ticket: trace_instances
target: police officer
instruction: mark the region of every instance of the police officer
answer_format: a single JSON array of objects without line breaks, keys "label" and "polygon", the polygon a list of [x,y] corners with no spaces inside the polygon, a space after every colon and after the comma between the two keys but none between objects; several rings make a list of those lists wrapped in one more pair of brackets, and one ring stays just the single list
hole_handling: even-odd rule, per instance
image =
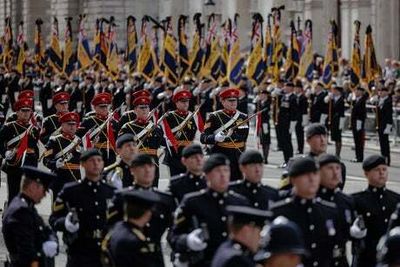
[{"label": "police officer", "polygon": [[326,124],[326,120],[328,116],[328,106],[325,102],[324,100],[327,94],[328,93],[324,90],[324,86],[322,82],[315,80],[313,83],[312,93],[311,97],[310,116],[310,122],[315,123],[320,123],[325,125]]},{"label": "police officer", "polygon": [[210,113],[210,115],[204,126],[204,132],[200,135],[200,140],[202,144],[213,145],[210,149],[210,153],[221,153],[227,156],[231,165],[231,180],[237,180],[243,178],[238,167],[238,160],[241,153],[245,150],[249,129],[248,123],[244,121],[247,119],[247,115],[237,110],[237,103],[239,95],[239,91],[234,88],[229,88],[220,92],[219,95],[223,109]]},{"label": "police officer", "polygon": [[163,141],[163,135],[162,131],[156,124],[153,120],[153,118],[149,118],[150,106],[150,99],[147,97],[136,97],[133,102],[134,110],[136,115],[136,119],[130,122],[125,123],[121,129],[119,134],[129,133],[134,135],[138,143],[138,148],[139,152],[149,155],[153,158],[156,165],[156,174],[154,183],[154,187],[158,185],[159,175],[159,162],[158,151]]},{"label": "police officer", "polygon": [[69,111],[69,106],[70,94],[67,92],[59,92],[54,94],[52,98],[52,102],[56,112],[48,117],[44,118],[43,123],[40,139],[43,144],[46,144],[51,136],[59,135],[61,130],[60,125],[60,117]]},{"label": "police officer", "polygon": [[23,177],[21,185],[21,192],[10,202],[8,207],[3,215],[3,222],[2,231],[4,239],[9,255],[11,266],[47,266],[58,253],[58,244],[56,235],[41,217],[35,207],[45,196],[48,189],[49,185],[55,176],[47,172],[42,171],[34,167],[27,166],[23,168]]},{"label": "police officer", "polygon": [[169,190],[174,197],[177,203],[180,203],[185,195],[189,193],[195,192],[200,190],[206,188],[206,182],[203,171],[204,160],[204,156],[202,148],[199,144],[191,144],[183,149],[181,159],[182,163],[186,168],[186,172],[176,176],[172,177],[170,181]]},{"label": "police officer", "polygon": [[376,107],[376,119],[380,145],[381,155],[385,157],[387,165],[390,166],[390,149],[389,136],[392,130],[393,120],[393,109],[392,98],[386,86],[378,89],[379,97]]},{"label": "police officer", "polygon": [[302,82],[300,80],[296,80],[294,89],[297,99],[297,121],[295,130],[296,134],[297,142],[297,154],[303,154],[304,150],[304,127],[308,125],[309,121],[308,110],[308,100],[305,94],[304,94]]},{"label": "police officer", "polygon": [[118,123],[114,118],[110,118],[111,114],[110,115],[108,110],[110,103],[111,105],[112,97],[109,93],[100,93],[95,96],[91,102],[94,108],[94,114],[84,118],[81,124],[79,129],[78,134],[81,138],[89,131],[91,131],[90,135],[91,141],[95,147],[102,153],[104,161],[107,166],[115,162],[116,159],[114,143],[118,132]]},{"label": "police officer", "polygon": [[270,117],[271,101],[271,97],[268,91],[267,84],[264,83],[258,87],[257,95],[256,108],[256,112],[264,110],[257,118],[256,131],[258,135],[260,144],[261,144],[264,158],[264,163],[268,165],[268,158],[271,141],[271,134]]},{"label": "police officer", "polygon": [[[192,97],[192,95],[190,91],[183,89],[176,89],[172,97],[172,101],[175,102],[176,110],[168,112],[164,119],[169,126],[173,135],[177,142],[176,150],[169,143],[165,145],[170,147],[166,149],[163,163],[169,167],[170,175],[173,176],[177,175],[186,171],[181,162],[181,155],[184,148],[192,143],[195,137],[198,127],[195,120],[197,115],[189,111],[189,102]],[[167,136],[166,132],[163,133]]]},{"label": "police officer", "polygon": [[250,207],[238,206],[227,206],[226,209],[228,213],[228,221],[229,237],[226,241],[222,243],[216,252],[211,265],[213,267],[254,267],[255,263],[253,258],[258,249],[261,236],[260,233],[266,222],[267,218],[272,216],[270,212]]},{"label": "police officer", "polygon": [[134,156],[138,153],[137,142],[133,134],[123,134],[118,137],[116,144],[116,148],[118,156],[116,162],[108,166],[104,170],[104,176],[106,177],[106,181],[117,189],[121,189],[130,186],[132,183],[133,177],[130,171],[130,165],[132,160]]},{"label": "police officer", "polygon": [[124,204],[124,220],[117,223],[113,229],[108,233],[102,244],[103,258],[103,266],[123,267],[128,266],[137,266],[162,267],[163,265],[158,259],[154,257],[154,248],[151,243],[146,239],[146,235],[144,229],[146,225],[154,215],[153,209],[161,200],[157,194],[151,191],[128,191],[123,194]]},{"label": "police officer", "polygon": [[161,239],[165,231],[172,223],[173,213],[175,209],[175,204],[172,195],[152,187],[155,177],[155,163],[153,158],[146,154],[137,154],[133,159],[131,163],[131,171],[134,178],[133,184],[129,187],[117,191],[108,212],[108,224],[112,225],[123,219],[123,200],[122,195],[127,192],[136,191],[151,191],[157,193],[161,200],[159,204],[153,211],[153,216],[143,229],[147,241],[151,244],[154,261],[160,262],[158,266],[162,266],[164,265],[161,247]]},{"label": "police officer", "polygon": [[386,188],[386,184],[388,179],[388,170],[386,161],[384,157],[379,155],[371,155],[364,160],[363,165],[363,169],[368,182],[368,188],[360,192],[354,193],[353,196],[357,213],[362,216],[367,230],[367,234],[365,238],[365,247],[359,251],[358,258],[358,266],[376,266],[376,248],[380,237],[386,233],[391,214],[395,211],[396,207],[400,200],[400,195]]},{"label": "police officer", "polygon": [[364,156],[365,132],[365,122],[367,114],[366,105],[366,101],[368,97],[363,87],[358,87],[354,94],[350,97],[349,101],[352,108],[351,113],[351,126],[354,140],[355,148],[355,159],[351,160],[354,162],[363,162]]},{"label": "police officer", "polygon": [[[17,118],[16,120],[5,124],[0,131],[0,135],[2,138],[0,142],[0,154],[5,160],[2,170],[7,174],[8,198],[8,203],[10,203],[14,196],[15,196],[19,193],[22,173],[20,167],[25,165],[38,166],[39,150],[37,145],[39,137],[39,129],[29,123],[33,112],[33,100],[31,99],[24,98],[17,101],[14,106]],[[26,140],[27,137],[27,144],[22,140]]]},{"label": "police officer", "polygon": [[263,235],[261,244],[262,248],[257,253],[254,258],[257,263],[264,267],[279,267],[283,266],[288,267],[298,267],[301,263],[302,257],[309,255],[305,247],[304,240],[301,230],[295,223],[290,221],[283,217],[279,217],[273,221],[270,227]]},{"label": "police officer", "polygon": [[255,150],[246,150],[239,158],[240,169],[245,179],[232,182],[229,189],[237,193],[246,197],[251,203],[253,207],[264,210],[268,210],[270,204],[278,199],[278,191],[271,187],[262,184],[261,180],[263,176],[263,164],[264,160],[261,153]]},{"label": "police officer", "polygon": [[325,98],[325,100],[328,104],[329,111],[328,122],[331,132],[331,140],[335,142],[335,155],[340,158],[341,149],[342,145],[342,130],[344,129],[345,117],[345,104],[343,95],[343,88],[339,86],[335,85],[331,88],[332,92],[328,94]]},{"label": "police officer", "polygon": [[63,238],[68,247],[67,252],[68,257],[67,262],[67,266],[102,266],[100,260],[101,242],[105,236],[107,207],[114,195],[114,188],[105,183],[101,178],[101,172],[103,171],[104,163],[101,152],[95,149],[90,149],[81,154],[81,164],[85,171],[85,177],[79,181],[66,184],[57,196],[49,221],[54,230],[63,232]]},{"label": "police officer", "polygon": [[336,242],[338,231],[340,231],[338,217],[338,212],[335,204],[320,199],[316,197],[320,181],[317,164],[313,158],[307,156],[295,158],[289,167],[289,174],[293,188],[293,195],[278,202],[272,206],[272,212],[275,217],[283,216],[296,223],[300,228],[304,237],[307,249],[310,250],[311,257],[302,260],[305,267],[318,266],[329,266],[333,263],[333,253]]},{"label": "police officer", "polygon": [[230,163],[228,159],[225,155],[216,153],[211,155],[204,165],[203,169],[205,173],[208,188],[195,193],[187,194],[176,211],[175,218],[168,240],[174,252],[177,263],[186,263],[190,266],[210,266],[211,262],[216,250],[221,243],[225,241],[228,236],[227,227],[227,218],[226,205],[248,205],[248,201],[244,197],[232,192],[228,191],[228,187],[230,178]]},{"label": "police officer", "polygon": [[57,177],[52,183],[50,187],[53,193],[54,201],[59,192],[66,183],[81,180],[80,167],[80,157],[82,152],[81,139],[76,134],[77,128],[79,124],[79,114],[74,112],[70,112],[62,115],[59,119],[61,126],[60,134],[51,137],[46,145],[46,151],[44,152],[43,161],[44,165],[57,175]]}]

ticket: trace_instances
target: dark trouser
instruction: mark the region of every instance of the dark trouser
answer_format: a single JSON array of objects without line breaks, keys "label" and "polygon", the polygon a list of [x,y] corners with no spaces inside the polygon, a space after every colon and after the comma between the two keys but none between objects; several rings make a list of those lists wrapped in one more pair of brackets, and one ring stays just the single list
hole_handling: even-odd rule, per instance
[{"label": "dark trouser", "polygon": [[9,166],[7,169],[7,183],[8,193],[8,197],[7,204],[11,203],[12,199],[20,192],[20,188],[22,176],[22,172],[20,168],[18,167],[13,167]]},{"label": "dark trouser", "polygon": [[297,148],[299,153],[302,154],[303,154],[304,150],[304,127],[302,125],[302,120],[298,120],[296,124],[295,130],[297,141]]},{"label": "dark trouser", "polygon": [[285,127],[286,128],[281,128],[279,132],[281,137],[283,154],[284,158],[284,162],[287,163],[292,156],[293,158],[293,148],[291,139],[291,135],[289,132],[289,128]]},{"label": "dark trouser", "polygon": [[364,129],[357,131],[354,126],[352,129],[355,147],[355,152],[357,161],[363,161],[364,153],[364,133],[365,135]]},{"label": "dark trouser", "polygon": [[281,131],[279,123],[278,126],[276,123],[275,125],[276,136],[277,144],[277,148],[278,150],[282,150],[283,145],[282,144],[282,140],[280,132]]},{"label": "dark trouser", "polygon": [[384,131],[380,129],[379,131],[378,129],[379,137],[379,141],[380,145],[381,155],[385,157],[387,165],[390,165],[390,150],[389,135],[383,133]]},{"label": "dark trouser", "polygon": [[68,258],[66,267],[82,267],[86,266],[95,267],[102,267],[101,261],[100,258],[101,258],[100,255],[93,254],[87,254],[85,255],[68,255]]}]

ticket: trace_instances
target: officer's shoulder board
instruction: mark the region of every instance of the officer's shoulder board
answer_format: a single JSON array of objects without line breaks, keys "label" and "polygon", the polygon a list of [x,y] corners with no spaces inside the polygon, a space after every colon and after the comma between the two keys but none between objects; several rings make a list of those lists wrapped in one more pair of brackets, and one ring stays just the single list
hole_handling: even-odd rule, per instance
[{"label": "officer's shoulder board", "polygon": [[119,162],[117,161],[108,166],[104,168],[104,172],[107,172],[119,165]]},{"label": "officer's shoulder board", "polygon": [[280,200],[276,202],[272,203],[271,208],[271,209],[280,208],[289,204],[293,202],[293,201],[292,197],[287,197],[287,198]]},{"label": "officer's shoulder board", "polygon": [[181,181],[180,180],[184,177],[185,177],[186,174],[185,173],[181,173],[181,174],[176,175],[172,177],[171,176],[170,183]]},{"label": "officer's shoulder board", "polygon": [[183,200],[182,198],[182,202],[184,201],[188,201],[194,198],[196,198],[200,196],[205,194],[206,192],[205,188],[195,192],[192,192],[185,194]]},{"label": "officer's shoulder board", "polygon": [[241,184],[244,182],[241,180],[237,180],[229,182],[229,187],[236,186]]},{"label": "officer's shoulder board", "polygon": [[337,208],[336,204],[332,202],[324,200],[320,198],[318,198],[316,199],[318,203],[322,204],[323,206],[335,209]]}]

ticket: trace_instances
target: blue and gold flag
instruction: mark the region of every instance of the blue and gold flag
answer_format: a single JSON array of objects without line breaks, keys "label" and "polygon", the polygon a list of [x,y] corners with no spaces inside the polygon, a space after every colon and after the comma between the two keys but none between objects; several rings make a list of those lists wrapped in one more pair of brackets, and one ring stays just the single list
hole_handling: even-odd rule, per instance
[{"label": "blue and gold flag", "polygon": [[216,82],[218,82],[220,67],[220,49],[219,40],[217,34],[217,25],[215,19],[215,15],[211,14],[208,21],[208,27],[209,27],[206,40],[206,46],[205,57],[203,66],[202,71],[202,76],[204,77],[208,76],[212,78]]},{"label": "blue and gold flag", "polygon": [[354,20],[355,31],[351,59],[351,66],[350,79],[351,83],[350,86],[352,90],[356,89],[359,85],[360,84],[361,72],[361,55],[360,36],[360,32],[361,22],[357,20],[355,22]]},{"label": "blue and gold flag", "polygon": [[365,44],[365,50],[363,58],[361,76],[363,81],[367,83],[370,87],[372,83],[376,77],[377,76],[381,75],[381,69],[377,61],[374,46],[372,34],[372,28],[369,24],[366,29]]},{"label": "blue and gold flag", "polygon": [[190,58],[190,70],[193,75],[197,77],[201,72],[202,67],[203,65],[204,55],[205,55],[201,45],[202,39],[202,28],[204,25],[200,22],[201,13],[196,13],[193,18],[194,23],[195,25],[195,29],[193,37],[191,50],[189,60]]},{"label": "blue and gold flag", "polygon": [[178,30],[179,50],[178,48],[179,54],[179,80],[182,80],[188,74],[189,68],[189,57],[187,43],[187,36],[185,31],[186,25],[186,21],[188,17],[183,15],[180,15],[178,22]]},{"label": "blue and gold flag", "polygon": [[140,50],[139,54],[138,59],[137,71],[145,77],[149,82],[156,72],[156,63],[155,56],[151,41],[148,35],[147,30],[147,25],[149,20],[148,16],[144,16],[142,19],[141,31]]},{"label": "blue and gold flag", "polygon": [[67,17],[66,19],[65,17],[66,22],[65,37],[64,47],[63,56],[63,72],[68,76],[70,76],[74,69],[75,60],[74,56],[73,47],[72,32],[72,28],[71,23],[72,19],[71,17]]},{"label": "blue and gold flag", "polygon": [[231,31],[230,38],[230,44],[228,64],[228,74],[229,82],[235,85],[238,85],[241,79],[242,72],[243,70],[244,60],[240,52],[240,42],[238,33],[238,29],[237,22],[238,14],[235,14],[234,23]]},{"label": "blue and gold flag", "polygon": [[291,30],[290,42],[288,51],[286,55],[285,70],[285,79],[288,80],[293,80],[297,75],[299,71],[300,51],[300,47],[297,38],[297,32],[293,21],[292,20],[290,24]]},{"label": "blue and gold flag", "polygon": [[331,28],[330,32],[328,36],[328,39],[326,51],[324,59],[323,69],[322,80],[326,87],[330,87],[330,86],[333,81],[333,77],[337,76],[338,68],[338,63],[337,46],[336,42],[337,38],[337,27],[336,23],[333,19],[330,23],[331,24]]},{"label": "blue and gold flag", "polygon": [[92,58],[88,39],[84,28],[86,16],[85,14],[79,16],[79,26],[78,41],[77,54],[78,68],[81,69],[85,69],[92,65]]},{"label": "blue and gold flag", "polygon": [[248,58],[248,62],[246,72],[247,77],[255,84],[258,85],[264,80],[266,72],[266,68],[264,59],[263,54],[263,47],[262,40],[263,42],[262,33],[262,27],[263,19],[260,13],[256,13],[253,17],[252,35],[251,39],[252,49]]},{"label": "blue and gold flag", "polygon": [[105,35],[103,26],[104,22],[108,21],[103,18],[96,20],[96,33],[94,39],[95,50],[94,53],[94,60],[97,64],[105,69],[107,69],[107,59],[108,49],[106,37]]},{"label": "blue and gold flag", "polygon": [[303,41],[300,61],[299,72],[298,76],[301,77],[305,77],[310,83],[313,79],[314,61],[313,55],[312,40],[312,21],[310,20],[306,20],[305,24],[305,28],[303,34]]},{"label": "blue and gold flag", "polygon": [[164,38],[163,45],[161,53],[162,57],[163,69],[164,76],[169,84],[173,85],[177,85],[178,81],[177,62],[177,55],[176,51],[177,47],[177,43],[172,31],[172,18],[167,16],[166,24],[166,28],[164,32]]},{"label": "blue and gold flag", "polygon": [[264,37],[264,49],[263,58],[266,69],[267,74],[272,74],[273,65],[272,64],[272,59],[274,50],[273,48],[272,33],[271,22],[272,14],[268,14],[268,17],[266,29]]},{"label": "blue and gold flag", "polygon": [[117,76],[119,71],[118,70],[119,61],[118,50],[116,39],[116,26],[114,17],[112,16],[109,21],[108,38],[107,37],[108,43],[108,51],[107,58],[106,62],[109,75],[115,80]]},{"label": "blue and gold flag", "polygon": [[136,70],[137,60],[137,51],[136,53],[137,47],[137,33],[136,26],[135,21],[136,23],[136,18],[130,15],[127,19],[127,41],[126,56],[126,60],[128,63],[129,68],[129,72],[132,73]]},{"label": "blue and gold flag", "polygon": [[11,24],[11,18],[9,17],[8,16],[5,20],[4,42],[4,46],[3,61],[6,65],[7,66],[9,66],[11,64],[13,52],[13,36]]},{"label": "blue and gold flag", "polygon": [[51,66],[56,73],[61,73],[63,69],[63,59],[59,41],[59,39],[58,20],[55,16],[53,21],[52,28],[52,32],[50,46],[47,51],[48,64]]},{"label": "blue and gold flag", "polygon": [[281,40],[281,30],[280,26],[281,20],[281,11],[286,7],[282,6],[281,6],[277,8],[272,8],[271,10],[273,18],[273,28],[272,37],[273,43],[272,70],[271,72],[275,81],[279,80],[280,76],[280,69],[283,63],[282,61],[283,57],[283,48],[284,48],[283,44]]},{"label": "blue and gold flag", "polygon": [[18,34],[17,39],[18,49],[17,53],[16,68],[17,72],[21,75],[24,75],[24,67],[26,58],[25,55],[25,48],[26,44],[25,41],[25,37],[23,29],[23,22],[22,20],[19,24],[18,29]]},{"label": "blue and gold flag", "polygon": [[34,44],[35,42],[34,53],[34,61],[41,71],[45,69],[46,65],[45,49],[43,41],[42,34],[41,26],[43,22],[40,18],[35,21],[36,26],[35,31]]}]

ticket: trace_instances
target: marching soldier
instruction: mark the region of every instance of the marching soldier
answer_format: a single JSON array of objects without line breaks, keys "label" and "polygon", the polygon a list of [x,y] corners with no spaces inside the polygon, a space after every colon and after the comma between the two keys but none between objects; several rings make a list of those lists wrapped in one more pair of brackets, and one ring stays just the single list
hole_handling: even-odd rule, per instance
[{"label": "marching soldier", "polygon": [[168,148],[166,148],[165,155],[163,163],[168,166],[170,171],[170,175],[173,176],[183,173],[186,171],[184,166],[182,165],[181,160],[182,150],[193,142],[198,128],[195,118],[198,114],[189,111],[189,101],[192,97],[191,91],[186,90],[178,90],[173,93],[172,100],[175,104],[176,110],[168,112],[164,118],[164,119],[170,128],[173,135],[177,142],[177,152],[171,145],[167,143]]},{"label": "marching soldier", "polygon": [[12,108],[17,100],[19,90],[20,92],[20,87],[19,83],[20,77],[17,73],[16,69],[14,68],[12,68],[9,73],[8,77],[7,78],[6,85],[8,89],[7,91],[8,95],[8,98],[10,102]]},{"label": "marching soldier", "polygon": [[[121,117],[119,121],[119,128],[121,129],[127,123],[135,120],[136,118],[136,114],[134,108],[133,109],[125,112],[124,113]],[[150,93],[148,90],[142,89],[143,90],[139,90],[132,93],[130,99],[131,97],[131,104],[133,108],[134,106],[134,104],[133,104],[137,98],[144,97],[150,98]]]},{"label": "marching soldier", "polygon": [[146,234],[144,228],[154,215],[154,208],[161,200],[158,194],[151,191],[136,191],[128,191],[123,193],[123,197],[125,205],[124,212],[124,220],[117,223],[113,229],[108,233],[102,244],[103,260],[103,266],[121,267],[130,266],[162,267],[163,263],[159,261],[159,259],[154,257],[154,248],[152,243],[146,239]]},{"label": "marching soldier", "polygon": [[291,136],[295,129],[297,121],[297,100],[296,95],[293,94],[293,88],[294,84],[291,82],[286,82],[283,90],[284,94],[281,100],[278,117],[279,122],[278,127],[280,128],[279,131],[281,137],[282,147],[284,162],[281,167],[285,168],[290,158],[293,157],[293,151],[292,140]]},{"label": "marching soldier", "polygon": [[355,152],[356,158],[351,161],[356,162],[362,162],[364,158],[365,131],[365,122],[367,114],[366,105],[366,101],[368,97],[363,87],[357,87],[357,90],[355,90],[354,95],[350,99],[350,106],[352,107],[351,114],[351,126],[354,140],[355,148]]},{"label": "marching soldier", "polygon": [[210,113],[210,115],[204,126],[204,133],[201,134],[200,139],[201,143],[211,145],[210,152],[213,153],[221,153],[227,156],[231,165],[231,180],[237,180],[243,178],[238,167],[238,160],[241,153],[245,150],[249,129],[247,121],[247,115],[237,110],[237,103],[239,95],[239,90],[232,88],[221,91],[219,95],[223,109]]},{"label": "marching soldier", "polygon": [[353,194],[356,212],[364,219],[367,231],[365,239],[365,247],[359,251],[358,255],[354,255],[358,258],[358,266],[368,267],[376,266],[376,250],[379,239],[386,233],[391,214],[396,210],[396,206],[400,201],[400,195],[386,188],[386,184],[388,179],[388,170],[386,160],[383,156],[377,155],[371,155],[364,160],[363,165],[363,169],[368,182],[368,188],[363,191]]},{"label": "marching soldier", "polygon": [[161,246],[161,238],[168,227],[172,224],[173,214],[175,207],[172,195],[161,191],[153,187],[155,176],[155,162],[151,156],[144,154],[136,154],[133,159],[130,166],[131,173],[134,178],[131,182],[131,186],[117,191],[108,212],[108,224],[113,225],[117,222],[122,221],[124,213],[123,208],[123,194],[128,192],[143,191],[151,191],[156,193],[162,201],[153,210],[153,215],[150,221],[143,228],[143,232],[152,249],[149,253],[152,253],[154,260],[158,262],[160,267],[164,266],[163,256]]},{"label": "marching soldier", "polygon": [[169,190],[174,197],[177,203],[180,203],[185,195],[189,193],[200,191],[202,189],[206,188],[206,181],[203,173],[204,157],[203,150],[199,144],[191,144],[183,149],[182,154],[182,163],[186,168],[186,172],[172,177],[170,181]]},{"label": "marching soldier", "polygon": [[320,123],[325,125],[326,124],[326,120],[328,116],[328,106],[325,102],[324,100],[327,95],[327,93],[324,89],[323,90],[324,86],[321,81],[320,83],[319,81],[314,81],[314,86],[312,92],[311,98],[310,115],[310,122],[315,123]]},{"label": "marching soldier", "polygon": [[332,86],[332,93],[330,93],[324,98],[328,104],[329,111],[328,114],[329,114],[328,119],[329,125],[331,132],[331,140],[335,142],[335,155],[340,158],[340,154],[342,145],[342,130],[344,129],[345,115],[345,106],[343,94],[343,88],[339,86]]},{"label": "marching soldier", "polygon": [[58,246],[57,237],[39,214],[35,207],[45,196],[50,183],[56,177],[49,173],[45,172],[33,167],[28,166],[23,168],[24,177],[21,184],[21,192],[10,202],[8,207],[3,216],[3,220],[2,231],[6,247],[9,253],[10,261],[11,266],[36,266],[41,267],[50,266],[54,266],[53,258],[58,254]]},{"label": "marching soldier", "polygon": [[262,184],[261,180],[263,175],[263,166],[264,160],[262,156],[258,151],[254,150],[246,150],[239,158],[240,169],[245,179],[232,182],[229,188],[235,192],[246,197],[250,202],[253,207],[264,210],[268,210],[271,203],[279,199],[278,192],[277,190],[271,187]]},{"label": "marching soldier", "polygon": [[297,80],[294,88],[297,99],[297,106],[298,110],[297,115],[297,121],[295,129],[297,142],[297,154],[303,154],[304,152],[304,127],[308,125],[309,121],[308,112],[308,100],[305,94],[304,94],[302,82],[299,80]]},{"label": "marching soldier", "polygon": [[2,170],[7,174],[8,198],[8,203],[10,203],[14,196],[15,196],[19,193],[22,173],[20,167],[25,165],[38,166],[39,150],[37,145],[39,137],[39,129],[29,123],[33,112],[33,103],[32,99],[20,99],[15,103],[14,108],[17,118],[16,120],[5,124],[0,131],[0,135],[2,139],[0,143],[0,154],[5,160]]},{"label": "marching soldier", "polygon": [[82,150],[81,143],[81,139],[76,134],[77,128],[79,124],[79,114],[72,112],[63,114],[59,119],[59,123],[61,124],[60,134],[51,137],[46,145],[46,150],[44,153],[43,161],[44,165],[57,175],[57,177],[52,183],[50,187],[53,193],[53,200],[55,201],[56,197],[64,185],[70,182],[81,180],[80,167],[80,158]]},{"label": "marching soldier", "polygon": [[279,124],[280,123],[279,118],[279,114],[281,103],[282,98],[284,94],[283,94],[282,90],[283,86],[283,80],[279,79],[277,82],[275,87],[271,87],[272,105],[272,112],[273,120],[275,127],[277,142],[277,146],[275,150],[275,151],[279,151],[282,150],[282,143]]},{"label": "marching soldier", "polygon": [[257,263],[264,267],[281,267],[284,262],[286,267],[298,267],[301,263],[301,258],[308,255],[300,228],[294,223],[284,218],[280,217],[273,221],[269,229],[262,238],[261,244],[262,248],[258,251],[254,258]]},{"label": "marching soldier", "polygon": [[268,158],[271,141],[271,136],[270,115],[271,101],[271,97],[266,86],[268,84],[263,84],[258,88],[258,92],[256,104],[256,112],[264,110],[257,119],[256,130],[258,134],[260,145],[261,143],[264,159],[264,163],[268,165]]},{"label": "marching soldier", "polygon": [[398,252],[400,248],[400,227],[397,227],[389,231],[388,235],[384,236],[380,242],[378,246],[378,254],[377,256],[380,264],[382,264],[383,265],[378,265],[376,266],[398,267],[400,263],[400,258]]},{"label": "marching soldier", "polygon": [[204,190],[186,195],[177,210],[175,217],[175,221],[173,225],[168,239],[175,254],[175,264],[187,263],[189,267],[201,266],[204,267],[210,266],[213,257],[218,246],[226,240],[228,236],[227,227],[227,215],[226,206],[231,205],[248,205],[248,201],[242,196],[228,190],[230,175],[230,163],[228,159],[225,155],[216,153],[211,155],[204,165],[203,169],[205,173],[208,188]]},{"label": "marching soldier", "polygon": [[40,139],[43,144],[47,144],[51,136],[60,135],[60,119],[62,115],[68,112],[69,106],[70,94],[66,92],[60,92],[55,94],[54,94],[52,98],[53,106],[55,109],[56,113],[47,117],[43,121],[43,125],[42,130],[40,135]]},{"label": "marching soldier", "polygon": [[389,94],[388,88],[385,86],[379,89],[378,88],[379,98],[376,107],[376,113],[377,131],[378,131],[381,155],[385,157],[387,165],[390,166],[390,147],[389,136],[392,130],[393,120],[393,109],[392,98]]},{"label": "marching soldier", "polygon": [[49,221],[54,230],[63,232],[63,238],[68,247],[67,252],[68,257],[67,262],[67,266],[88,266],[101,267],[100,257],[101,247],[101,242],[105,236],[107,208],[114,194],[114,188],[105,183],[101,178],[104,165],[102,154],[97,149],[90,149],[81,154],[81,164],[85,171],[85,176],[82,180],[66,184],[57,196]]},{"label": "marching soldier", "polygon": [[81,130],[80,128],[78,135],[82,138],[85,134],[89,132],[91,140],[95,147],[102,153],[104,161],[107,166],[115,162],[116,158],[114,145],[115,141],[114,139],[117,135],[118,131],[118,127],[117,123],[109,112],[108,108],[111,103],[111,95],[107,93],[101,93],[96,95],[93,99],[91,103],[94,109],[94,114],[84,118],[80,126]]},{"label": "marching soldier", "polygon": [[[23,99],[28,99],[32,100],[32,106],[34,109],[34,91],[32,90],[24,90],[19,92],[17,97],[17,101]],[[6,123],[8,123],[17,120],[17,114],[15,109],[13,105],[13,108],[14,112],[9,115],[6,119]],[[32,118],[34,118],[38,117],[38,115],[35,111],[32,115]]]},{"label": "marching soldier", "polygon": [[163,79],[162,76],[159,76],[155,78],[152,85],[151,96],[151,109],[152,109],[158,106],[162,101],[163,100],[157,97],[157,96],[165,91],[165,87],[163,83]]},{"label": "marching soldier", "polygon": [[227,206],[226,209],[228,213],[228,227],[230,233],[228,240],[221,244],[216,252],[212,262],[211,267],[254,267],[255,263],[253,258],[258,249],[261,236],[260,235],[261,231],[265,224],[268,218],[272,217],[271,213],[267,211],[249,207],[239,206]]},{"label": "marching soldier", "polygon": [[82,118],[84,114],[82,114],[82,96],[80,88],[79,89],[80,80],[78,76],[74,76],[72,79],[70,86],[68,88],[68,92],[70,95],[70,99],[69,108],[70,110],[78,113]]},{"label": "marching soldier", "polygon": [[337,239],[336,235],[339,230],[338,226],[338,212],[335,204],[320,199],[316,197],[320,181],[317,164],[311,157],[298,157],[293,160],[289,167],[289,175],[294,188],[293,195],[285,199],[274,204],[271,209],[275,217],[283,216],[294,222],[300,227],[304,237],[307,248],[311,255],[303,260],[304,267],[319,266],[333,266],[333,252]]},{"label": "marching soldier", "polygon": [[47,117],[51,115],[53,113],[52,106],[52,101],[53,91],[51,79],[52,75],[51,71],[47,71],[43,77],[43,82],[41,85],[39,95],[39,100],[41,104],[42,107],[43,117]]},{"label": "marching soldier", "polygon": [[118,137],[116,144],[116,149],[118,157],[115,163],[108,166],[104,169],[104,175],[108,183],[112,185],[117,189],[121,189],[130,186],[132,183],[133,177],[130,171],[130,164],[135,155],[138,153],[137,142],[133,134],[123,134]]},{"label": "marching soldier", "polygon": [[82,103],[83,114],[90,112],[92,110],[91,106],[91,102],[96,94],[94,86],[94,80],[93,76],[89,75],[86,75],[84,83],[81,83],[79,86],[80,91],[81,89],[82,99],[81,97],[83,105]]},{"label": "marching soldier", "polygon": [[150,106],[150,99],[147,97],[136,97],[133,102],[134,110],[136,115],[136,119],[130,122],[124,124],[119,133],[120,134],[133,134],[138,142],[138,148],[139,152],[149,155],[153,158],[156,165],[156,177],[154,182],[154,186],[158,186],[159,172],[159,163],[158,150],[162,143],[163,139],[163,134],[161,129],[149,118]]},{"label": "marching soldier", "polygon": [[[122,77],[118,77],[118,78],[116,81],[115,89],[113,95],[114,95],[112,103],[112,108],[113,110],[116,109],[121,106],[125,103],[125,95],[124,80]],[[122,109],[119,113],[120,116],[122,113]]]}]

